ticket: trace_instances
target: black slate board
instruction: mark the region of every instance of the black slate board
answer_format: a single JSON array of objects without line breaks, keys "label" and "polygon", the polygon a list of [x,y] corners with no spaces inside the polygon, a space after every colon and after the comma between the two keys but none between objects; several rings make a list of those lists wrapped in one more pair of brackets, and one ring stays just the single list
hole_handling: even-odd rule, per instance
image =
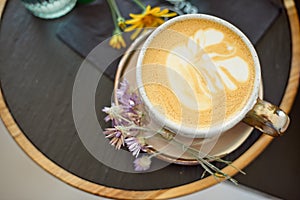
[{"label": "black slate board", "polygon": [[[51,160],[68,171],[84,179],[106,186],[131,190],[150,190],[174,187],[198,180],[203,172],[200,166],[188,166],[172,165],[155,172],[139,174],[122,173],[100,163],[89,154],[82,144],[76,132],[72,118],[71,101],[72,89],[76,73],[83,59],[58,40],[56,34],[58,28],[69,20],[76,12],[76,8],[72,13],[65,17],[57,20],[47,21],[35,18],[26,11],[18,0],[10,0],[6,8],[1,26],[0,45],[0,68],[1,86],[10,110],[15,119],[30,141]],[[282,98],[288,77],[291,53],[290,46],[290,36],[286,14],[283,10],[276,21],[255,46],[258,52],[261,61],[265,92],[265,99],[278,104]],[[111,80],[104,76],[100,81],[96,96],[97,105],[96,109],[100,110],[104,105],[109,105],[113,84]],[[260,133],[255,132],[243,146],[226,158],[235,159],[251,146]],[[104,118],[101,113],[99,119]]]}]

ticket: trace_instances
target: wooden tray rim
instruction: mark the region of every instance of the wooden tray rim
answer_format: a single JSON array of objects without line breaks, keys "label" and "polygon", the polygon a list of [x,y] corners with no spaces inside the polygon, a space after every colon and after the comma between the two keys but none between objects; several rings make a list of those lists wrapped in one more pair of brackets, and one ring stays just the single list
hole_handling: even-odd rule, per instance
[{"label": "wooden tray rim", "polygon": [[[193,193],[202,190],[218,183],[212,176],[184,185],[167,189],[144,191],[137,191],[117,189],[96,184],[81,178],[73,174],[62,168],[53,162],[37,149],[27,138],[15,121],[7,106],[0,87],[0,116],[9,133],[17,143],[29,157],[45,170],[62,181],[76,188],[96,195],[110,198],[125,199],[167,199],[181,196]],[[290,112],[297,93],[299,84],[300,62],[300,41],[299,20],[294,0],[284,0],[284,4],[289,18],[292,38],[292,55],[290,75],[286,89],[280,107],[288,113]],[[252,162],[256,157],[262,153],[265,148],[269,145],[273,138],[266,135],[262,135],[248,150],[232,163],[237,167],[242,169]],[[230,167],[226,167],[222,171],[232,176],[238,172]],[[0,0],[0,18],[2,15],[6,4],[6,0]]]}]

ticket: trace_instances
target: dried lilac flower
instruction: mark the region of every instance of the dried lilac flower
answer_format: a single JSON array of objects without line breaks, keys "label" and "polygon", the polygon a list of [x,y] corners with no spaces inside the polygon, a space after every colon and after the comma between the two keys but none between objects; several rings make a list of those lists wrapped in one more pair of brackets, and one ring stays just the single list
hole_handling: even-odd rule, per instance
[{"label": "dried lilac flower", "polygon": [[125,138],[124,134],[125,135],[122,131],[123,130],[118,128],[120,127],[115,127],[113,128],[106,128],[106,129],[103,133],[106,137],[107,138],[111,139],[110,142],[110,143],[113,147],[114,145],[116,149],[120,149],[122,145],[123,147],[124,145]]},{"label": "dried lilac flower", "polygon": [[[144,171],[149,169],[151,164],[151,158],[158,154],[154,154],[150,156],[142,156],[138,158],[140,151],[146,152],[151,146],[147,145],[145,141],[147,139],[142,137],[142,133],[149,131],[154,131],[143,126],[150,122],[148,122],[149,117],[143,109],[142,103],[138,95],[134,92],[130,91],[129,83],[125,80],[120,83],[120,89],[118,89],[116,93],[118,101],[121,105],[116,106],[113,102],[111,107],[105,107],[102,111],[108,114],[105,118],[105,122],[111,120],[114,128],[107,128],[104,132],[105,137],[110,139],[110,144],[114,146],[117,149],[119,149],[126,144],[132,155],[136,157],[133,163],[136,171]],[[216,178],[224,178],[228,179],[237,185],[237,181],[232,178],[221,170],[209,162],[214,161],[224,163],[238,170],[243,174],[245,173],[232,165],[230,161],[227,161],[217,157],[207,155],[205,160],[202,156],[194,156],[205,170]],[[183,148],[192,153],[193,156],[195,150],[191,148],[179,143],[179,148]],[[172,140],[173,136],[156,131],[163,137],[168,141]]]},{"label": "dried lilac flower", "polygon": [[[104,131],[105,137],[110,139],[110,144],[116,147],[116,149],[120,149],[126,143],[129,150],[133,156],[138,157],[140,151],[146,151],[149,146],[145,143],[145,139],[136,135],[140,134],[140,129],[136,127],[141,127],[144,125],[145,117],[144,110],[143,112],[142,102],[139,97],[135,92],[131,91],[127,80],[125,80],[120,83],[120,88],[116,92],[117,98],[120,105],[115,105],[113,102],[111,107],[104,107],[102,111],[108,114],[107,115],[104,120],[107,122],[111,120],[114,128],[108,128]],[[145,170],[149,168],[151,163],[150,158],[148,158],[150,162],[145,162],[145,158],[136,159],[135,165],[137,170]],[[145,163],[149,165],[148,168]],[[139,166],[138,162],[141,161]]]},{"label": "dried lilac flower", "polygon": [[120,104],[121,104],[130,111],[134,110],[135,107],[141,104],[141,101],[138,95],[135,93],[133,92],[131,93],[127,92],[129,93],[125,93],[119,100]]},{"label": "dried lilac flower", "polygon": [[143,157],[136,158],[134,161],[134,165],[135,171],[145,171],[149,169],[151,164],[151,158],[148,156],[141,156]]},{"label": "dried lilac flower", "polygon": [[141,150],[144,151],[146,151],[147,147],[146,142],[145,144],[144,138],[140,137],[129,137],[125,139],[125,142],[130,152],[132,152],[132,155],[138,157],[139,154]]},{"label": "dried lilac flower", "polygon": [[129,84],[127,80],[125,79],[121,82],[120,83],[120,89],[119,87],[116,91],[117,99],[120,100],[129,89]]},{"label": "dried lilac flower", "polygon": [[130,89],[128,81],[125,79],[121,82],[120,83],[120,87],[116,92],[117,98],[120,104],[124,106],[128,111],[132,111],[134,108],[136,106],[142,103],[138,95],[134,92],[130,91]]},{"label": "dried lilac flower", "polygon": [[107,123],[110,120],[115,120],[119,118],[121,117],[119,116],[123,116],[122,115],[124,111],[124,110],[123,106],[119,105],[114,105],[116,104],[112,103],[111,107],[105,107],[101,110],[104,112],[107,114],[108,114],[104,119]]},{"label": "dried lilac flower", "polygon": [[139,126],[142,126],[144,124],[145,120],[143,120],[144,118],[144,113],[142,111],[136,110],[133,112],[127,112],[126,114],[127,118],[135,124]]}]

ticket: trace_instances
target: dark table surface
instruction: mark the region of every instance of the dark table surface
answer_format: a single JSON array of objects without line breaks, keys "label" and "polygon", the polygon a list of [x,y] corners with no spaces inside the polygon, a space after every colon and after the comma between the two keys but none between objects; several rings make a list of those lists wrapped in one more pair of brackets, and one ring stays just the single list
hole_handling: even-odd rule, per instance
[{"label": "dark table surface", "polygon": [[[199,170],[199,166],[191,167],[172,165],[157,172],[140,176],[128,176],[99,164],[87,151],[81,144],[72,120],[71,101],[72,87],[76,73],[82,61],[81,57],[56,38],[56,30],[71,17],[72,13],[57,20],[47,21],[33,17],[24,10],[18,0],[9,0],[1,25],[0,48],[0,67],[1,85],[8,105],[14,117],[21,128],[34,145],[50,159],[62,167],[79,176],[94,182],[116,187],[128,189],[152,189],[164,187],[170,187],[187,183],[200,178],[195,172]],[[285,199],[300,199],[299,185],[300,181],[299,169],[300,159],[300,149],[298,143],[300,139],[298,132],[300,128],[300,113],[300,95],[298,94],[294,106],[290,115],[292,120],[291,126],[284,137],[274,140],[268,148],[254,161],[245,169],[247,176],[236,175],[236,179],[243,184]],[[290,40],[286,16],[284,11],[256,46],[258,53],[261,58],[262,66],[278,66],[277,71],[269,72],[275,69],[262,68],[268,78],[264,78],[265,94],[266,98],[277,105],[281,100],[289,71],[290,53]],[[104,76],[101,80],[97,92],[99,110],[102,106],[110,104],[110,95],[113,85],[112,81]],[[146,178],[153,180],[160,180],[160,182],[147,183],[141,187],[140,183]],[[173,174],[182,174],[178,176],[170,176]],[[98,118],[104,118],[101,114]],[[111,176],[116,177],[112,181]]]}]

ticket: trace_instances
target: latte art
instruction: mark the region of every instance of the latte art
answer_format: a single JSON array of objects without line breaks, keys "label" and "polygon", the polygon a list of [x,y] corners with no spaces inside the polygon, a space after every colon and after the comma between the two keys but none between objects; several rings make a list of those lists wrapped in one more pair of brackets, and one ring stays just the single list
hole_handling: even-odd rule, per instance
[{"label": "latte art", "polygon": [[[212,108],[212,93],[217,93],[225,87],[231,90],[235,90],[238,88],[238,84],[247,81],[249,74],[248,64],[240,57],[236,55],[236,51],[237,47],[230,44],[224,41],[224,33],[212,28],[205,30],[199,29],[193,36],[188,38],[187,44],[179,45],[171,49],[166,61],[168,79],[171,88],[183,104],[191,109],[195,109],[204,110]],[[178,80],[174,79],[174,72],[180,74],[186,81],[186,83],[178,82]],[[219,49],[223,49],[222,53]]]},{"label": "latte art", "polygon": [[141,74],[142,80],[146,94],[151,104],[159,106],[163,115],[168,119],[176,123],[192,127],[207,127],[228,119],[244,107],[253,90],[255,71],[254,61],[248,47],[238,34],[222,24],[204,19],[190,19],[173,23],[154,37],[153,37],[143,57]]}]

